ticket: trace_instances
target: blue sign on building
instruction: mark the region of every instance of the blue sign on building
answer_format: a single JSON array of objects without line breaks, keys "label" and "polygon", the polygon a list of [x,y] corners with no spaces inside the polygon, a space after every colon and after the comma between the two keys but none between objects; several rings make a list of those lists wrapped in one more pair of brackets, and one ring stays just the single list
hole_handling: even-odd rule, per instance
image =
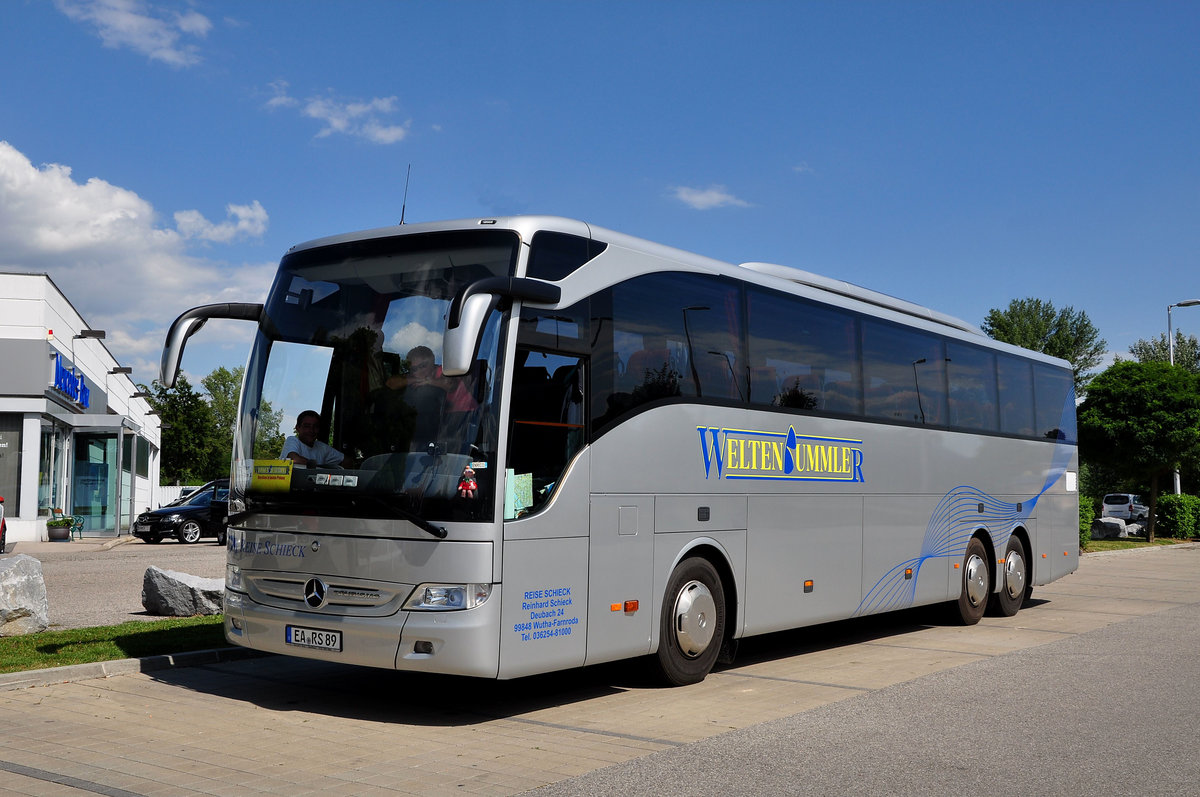
[{"label": "blue sign on building", "polygon": [[90,399],[90,391],[82,375],[75,372],[73,368],[69,369],[65,366],[62,355],[58,352],[56,359],[54,387],[85,408],[89,407]]}]

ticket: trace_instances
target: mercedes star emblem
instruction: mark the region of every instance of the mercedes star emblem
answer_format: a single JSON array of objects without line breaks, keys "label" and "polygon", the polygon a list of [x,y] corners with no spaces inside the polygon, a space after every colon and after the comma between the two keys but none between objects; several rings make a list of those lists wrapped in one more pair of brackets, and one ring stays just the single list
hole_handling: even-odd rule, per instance
[{"label": "mercedes star emblem", "polygon": [[305,583],[304,590],[304,600],[307,605],[312,608],[319,608],[324,604],[326,596],[327,587],[320,579],[312,578]]}]

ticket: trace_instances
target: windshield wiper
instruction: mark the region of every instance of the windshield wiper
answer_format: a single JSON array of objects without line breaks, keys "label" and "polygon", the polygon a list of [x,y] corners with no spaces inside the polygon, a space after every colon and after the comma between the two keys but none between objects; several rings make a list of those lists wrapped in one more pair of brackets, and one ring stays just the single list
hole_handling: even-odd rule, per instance
[{"label": "windshield wiper", "polygon": [[372,500],[392,511],[397,517],[410,521],[420,529],[439,539],[447,538],[448,532],[444,527],[437,526],[411,511],[401,508],[378,496],[367,495],[363,496]]}]

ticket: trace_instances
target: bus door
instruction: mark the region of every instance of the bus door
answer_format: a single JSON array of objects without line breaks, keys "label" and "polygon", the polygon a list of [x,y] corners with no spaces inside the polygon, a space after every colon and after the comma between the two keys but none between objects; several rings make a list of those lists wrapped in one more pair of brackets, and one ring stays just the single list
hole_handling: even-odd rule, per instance
[{"label": "bus door", "polygon": [[587,633],[589,497],[591,484],[588,453],[585,449],[585,358],[577,355],[518,346],[513,366],[509,438],[504,478],[505,489],[501,651],[501,678],[509,678],[584,664]]}]

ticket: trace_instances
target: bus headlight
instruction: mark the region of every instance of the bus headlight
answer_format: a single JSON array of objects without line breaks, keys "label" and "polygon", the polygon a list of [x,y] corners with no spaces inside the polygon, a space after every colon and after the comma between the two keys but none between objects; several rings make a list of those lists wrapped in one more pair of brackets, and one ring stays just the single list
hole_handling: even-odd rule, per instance
[{"label": "bus headlight", "polygon": [[238,566],[233,564],[227,564],[226,569],[226,573],[225,586],[227,590],[245,591],[242,580],[242,575]]},{"label": "bus headlight", "polygon": [[414,611],[449,611],[475,608],[487,601],[492,589],[492,584],[421,584],[416,587],[404,604],[404,609]]}]

